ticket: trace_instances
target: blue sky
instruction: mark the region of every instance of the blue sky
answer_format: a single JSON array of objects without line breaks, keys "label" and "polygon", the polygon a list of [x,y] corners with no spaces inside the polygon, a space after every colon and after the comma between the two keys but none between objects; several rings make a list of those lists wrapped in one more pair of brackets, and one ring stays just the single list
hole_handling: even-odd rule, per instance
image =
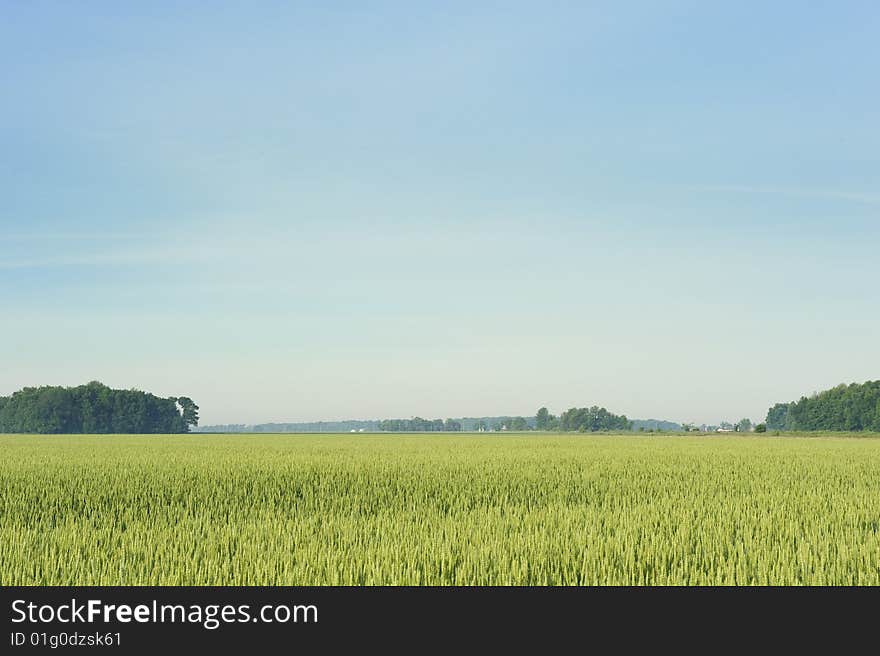
[{"label": "blue sky", "polygon": [[701,422],[762,417],[770,404],[841,383],[880,378],[880,145],[878,84],[880,6],[873,2],[210,3],[8,2],[0,5],[0,359],[0,395],[34,384],[77,384],[92,380],[196,399],[205,423],[523,413],[597,403],[627,415]]}]

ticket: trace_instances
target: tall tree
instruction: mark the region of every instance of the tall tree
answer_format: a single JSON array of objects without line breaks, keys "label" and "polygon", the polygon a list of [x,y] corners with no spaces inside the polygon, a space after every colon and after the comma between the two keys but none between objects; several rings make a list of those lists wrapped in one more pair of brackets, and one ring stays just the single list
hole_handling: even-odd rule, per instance
[{"label": "tall tree", "polygon": [[551,415],[546,407],[542,407],[537,411],[536,416],[536,430],[548,430],[550,422]]}]

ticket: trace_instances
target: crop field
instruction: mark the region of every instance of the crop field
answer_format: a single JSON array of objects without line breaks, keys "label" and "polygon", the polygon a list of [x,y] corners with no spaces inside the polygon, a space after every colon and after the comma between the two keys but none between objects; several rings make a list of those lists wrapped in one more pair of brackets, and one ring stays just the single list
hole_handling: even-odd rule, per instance
[{"label": "crop field", "polygon": [[249,585],[527,584],[880,584],[880,439],[848,437],[457,435],[190,435],[176,436],[0,436],[0,585],[82,584]]}]

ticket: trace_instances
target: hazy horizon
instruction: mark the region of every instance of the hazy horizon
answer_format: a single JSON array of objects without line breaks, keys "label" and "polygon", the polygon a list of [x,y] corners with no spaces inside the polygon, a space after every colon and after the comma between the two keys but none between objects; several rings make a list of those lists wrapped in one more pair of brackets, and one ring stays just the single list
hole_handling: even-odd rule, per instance
[{"label": "hazy horizon", "polygon": [[147,5],[14,3],[0,9],[4,102],[0,107],[0,360],[0,396],[32,384],[75,385],[90,381],[195,399],[204,425],[378,418],[532,415],[536,409],[599,405],[628,417],[701,423],[763,419],[769,406],[837,385],[880,378],[880,257],[880,133],[877,129],[880,5],[863,1],[811,7],[797,2],[709,4],[691,1],[662,3],[380,3],[330,6],[151,3]]}]

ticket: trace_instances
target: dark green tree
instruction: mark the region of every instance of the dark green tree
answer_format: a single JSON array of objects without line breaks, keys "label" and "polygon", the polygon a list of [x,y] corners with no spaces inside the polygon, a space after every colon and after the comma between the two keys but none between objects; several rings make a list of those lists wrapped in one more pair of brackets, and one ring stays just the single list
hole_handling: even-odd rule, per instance
[{"label": "dark green tree", "polygon": [[839,385],[835,387],[788,404],[777,404],[770,409],[767,418],[767,427],[777,430],[826,431],[880,431],[880,380],[866,382],[862,384]]},{"label": "dark green tree", "polygon": [[791,403],[778,403],[769,409],[766,419],[767,428],[775,430],[785,430],[789,428],[789,411]]},{"label": "dark green tree", "polygon": [[190,397],[178,397],[176,401],[181,410],[181,416],[184,423],[188,426],[197,426],[199,419],[198,411],[199,409]]},{"label": "dark green tree", "polygon": [[515,431],[526,431],[530,428],[527,422],[524,417],[515,417],[510,420],[508,426],[508,430]]},{"label": "dark green tree", "polygon": [[589,408],[571,408],[562,414],[559,419],[559,430],[567,432],[630,431],[633,424],[623,415],[616,415],[603,408],[594,406]]},{"label": "dark green tree", "polygon": [[71,388],[55,387],[24,388],[5,398],[0,397],[0,432],[29,433],[173,433],[186,432],[198,422],[198,408],[191,399],[184,397],[184,402],[178,410],[177,399],[171,398],[165,399],[137,390],[115,390],[93,380],[86,385]]},{"label": "dark green tree", "polygon": [[548,430],[551,415],[546,407],[542,407],[537,411],[536,416],[536,430]]}]

